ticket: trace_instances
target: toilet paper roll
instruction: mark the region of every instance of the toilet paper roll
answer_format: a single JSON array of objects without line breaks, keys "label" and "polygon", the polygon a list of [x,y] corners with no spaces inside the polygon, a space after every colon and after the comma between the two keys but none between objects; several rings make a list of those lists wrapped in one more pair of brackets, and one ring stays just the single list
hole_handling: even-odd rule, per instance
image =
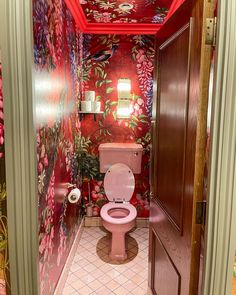
[{"label": "toilet paper roll", "polygon": [[78,202],[81,196],[81,191],[77,188],[76,188],[72,190],[71,191],[68,196],[68,200],[70,203],[74,203]]},{"label": "toilet paper roll", "polygon": [[91,101],[81,101],[81,111],[84,112],[91,112],[92,110],[92,106]]},{"label": "toilet paper roll", "polygon": [[101,106],[101,102],[100,102],[94,101],[96,102],[92,102],[92,111],[95,112],[100,112]]},{"label": "toilet paper roll", "polygon": [[91,101],[91,102],[95,101],[95,91],[85,91],[85,101]]}]

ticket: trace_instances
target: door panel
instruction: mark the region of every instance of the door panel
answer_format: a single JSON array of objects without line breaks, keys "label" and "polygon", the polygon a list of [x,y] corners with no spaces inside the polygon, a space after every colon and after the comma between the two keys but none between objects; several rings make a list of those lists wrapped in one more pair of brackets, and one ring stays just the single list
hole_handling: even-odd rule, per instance
[{"label": "door panel", "polygon": [[[155,272],[154,270],[155,276],[155,278],[153,278],[154,290],[155,288],[157,294],[162,294],[163,291],[165,294],[174,295],[179,295],[181,279],[176,267],[166,251],[166,250],[158,237],[155,233],[156,232],[152,231],[153,251],[153,252],[152,256],[155,257],[154,266]],[[162,283],[165,282],[164,284]]]},{"label": "door panel", "polygon": [[154,164],[155,175],[154,180],[154,198],[151,204],[150,222],[152,235],[150,233],[152,276],[151,285],[153,293],[159,295],[187,295],[189,290],[191,255],[191,234],[192,212],[191,204],[192,200],[186,192],[185,177],[186,173],[193,174],[186,166],[186,162],[195,154],[189,151],[195,146],[191,142],[195,136],[194,129],[189,128],[188,121],[191,117],[189,107],[189,73],[191,34],[192,26],[189,22],[180,29],[160,46],[158,50],[158,90],[156,120],[156,127],[154,137],[156,136]]},{"label": "door panel", "polygon": [[157,37],[157,76],[154,89],[154,105],[152,123],[152,155],[154,159],[152,165],[150,219],[149,283],[154,295],[198,295],[199,266],[201,229],[202,225],[195,222],[197,202],[202,201],[203,191],[203,175],[205,159],[205,148],[207,119],[209,72],[212,47],[204,44],[205,17],[212,17],[213,1],[195,0],[185,2],[175,14],[164,26]]},{"label": "door panel", "polygon": [[158,154],[157,165],[158,169],[156,182],[157,184],[157,200],[165,211],[173,225],[181,232],[183,222],[182,218],[183,204],[184,176],[185,160],[186,133],[188,102],[188,80],[189,48],[189,35],[190,31],[188,24],[159,48],[159,82],[160,88],[158,122]]}]

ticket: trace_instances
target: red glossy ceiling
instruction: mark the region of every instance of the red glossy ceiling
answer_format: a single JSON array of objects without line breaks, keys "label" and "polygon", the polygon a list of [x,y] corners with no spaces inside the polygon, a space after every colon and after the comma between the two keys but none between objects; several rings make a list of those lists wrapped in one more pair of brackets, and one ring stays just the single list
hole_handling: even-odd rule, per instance
[{"label": "red glossy ceiling", "polygon": [[[88,22],[97,23],[153,23],[162,24],[164,21],[171,4],[173,0],[109,0],[80,0],[80,3],[86,18]],[[127,10],[123,10],[120,6],[122,4],[127,4],[131,4],[131,9]]]},{"label": "red glossy ceiling", "polygon": [[[65,0],[65,1],[80,29],[83,33],[108,34],[155,34],[185,0]],[[132,5],[131,9],[126,11],[121,9],[119,5],[128,3]]]}]

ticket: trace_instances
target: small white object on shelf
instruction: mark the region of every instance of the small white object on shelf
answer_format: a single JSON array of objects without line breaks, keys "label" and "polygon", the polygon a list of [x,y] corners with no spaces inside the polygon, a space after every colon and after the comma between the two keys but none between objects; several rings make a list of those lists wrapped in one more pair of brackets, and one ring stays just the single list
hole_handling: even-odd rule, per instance
[{"label": "small white object on shelf", "polygon": [[81,111],[84,112],[91,112],[92,110],[92,105],[91,101],[81,101]]},{"label": "small white object on shelf", "polygon": [[96,112],[100,112],[101,106],[101,102],[95,101],[93,102],[92,103],[92,111],[96,113]]},{"label": "small white object on shelf", "polygon": [[89,101],[94,102],[95,100],[95,91],[85,91],[85,101]]}]

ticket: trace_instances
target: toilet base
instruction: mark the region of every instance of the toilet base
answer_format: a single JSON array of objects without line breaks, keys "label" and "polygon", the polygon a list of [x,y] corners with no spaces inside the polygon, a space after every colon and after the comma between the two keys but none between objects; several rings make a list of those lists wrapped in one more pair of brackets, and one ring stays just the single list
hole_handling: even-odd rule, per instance
[{"label": "toilet base", "polygon": [[121,232],[113,232],[111,238],[111,249],[109,253],[109,258],[112,260],[117,260],[122,261],[128,258],[127,257],[127,256],[125,244],[125,233]]},{"label": "toilet base", "polygon": [[119,261],[123,261],[127,259],[127,254],[125,253],[124,255],[120,255],[116,254],[110,252],[109,254],[109,258],[112,260]]},{"label": "toilet base", "polygon": [[126,224],[121,224],[117,225],[109,223],[102,219],[102,223],[105,228],[111,233],[111,238],[109,256],[110,259],[113,260],[123,261],[127,259],[126,246],[125,248],[126,243],[125,239],[126,233],[130,231],[135,225],[135,219],[130,222]]}]

